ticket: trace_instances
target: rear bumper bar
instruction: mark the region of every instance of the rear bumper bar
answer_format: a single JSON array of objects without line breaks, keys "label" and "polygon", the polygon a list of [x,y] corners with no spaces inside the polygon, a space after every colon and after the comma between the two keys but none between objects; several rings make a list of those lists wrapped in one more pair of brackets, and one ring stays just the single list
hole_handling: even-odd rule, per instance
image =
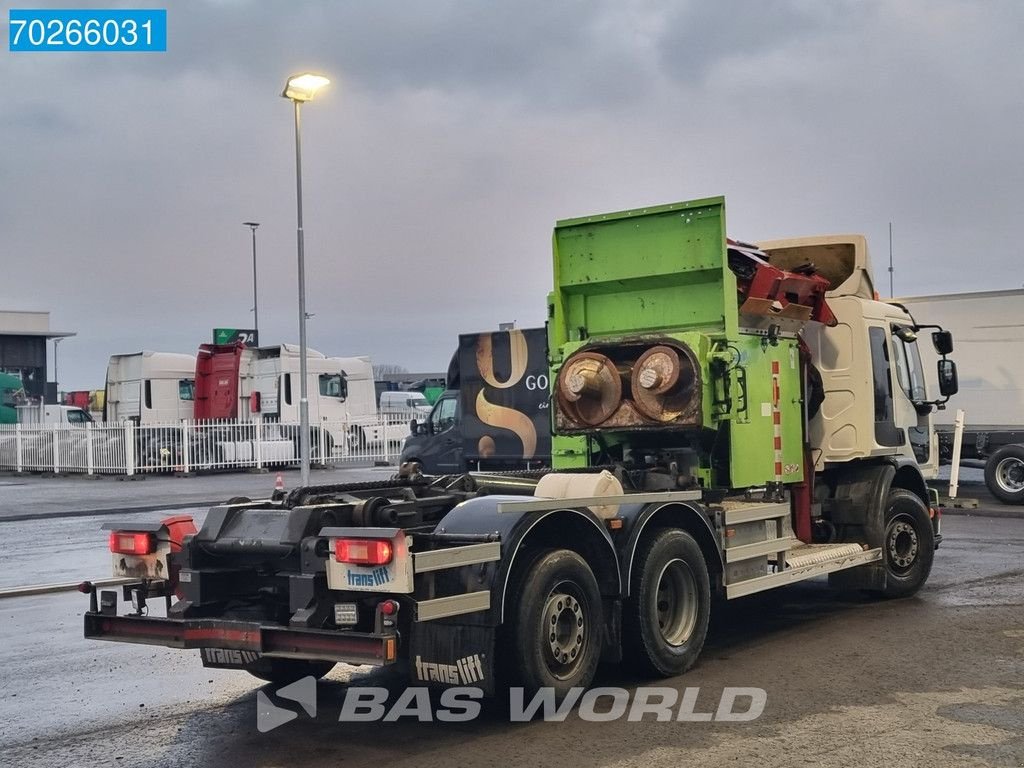
[{"label": "rear bumper bar", "polygon": [[333,661],[353,664],[386,665],[396,661],[398,640],[397,634],[373,634],[297,628],[221,619],[186,619],[125,615],[118,616],[89,611],[84,614],[84,634],[86,638],[188,649],[219,648],[253,652],[270,657]]}]

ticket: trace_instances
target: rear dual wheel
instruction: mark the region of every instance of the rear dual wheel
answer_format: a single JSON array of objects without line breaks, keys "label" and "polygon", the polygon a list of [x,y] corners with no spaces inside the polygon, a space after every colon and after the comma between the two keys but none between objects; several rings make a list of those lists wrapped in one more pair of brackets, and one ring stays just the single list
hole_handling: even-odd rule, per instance
[{"label": "rear dual wheel", "polygon": [[641,546],[634,561],[631,583],[634,589],[624,608],[623,621],[623,640],[627,660],[643,674],[667,677],[682,674],[694,664],[702,649],[708,628],[711,606],[710,580],[705,559],[699,545],[688,532],[668,528],[657,533]]},{"label": "rear dual wheel", "polygon": [[597,582],[589,566],[577,553],[563,549],[538,551],[519,568],[510,592],[514,599],[511,612],[510,639],[511,671],[530,696],[540,688],[552,688],[560,701],[574,687],[585,687],[592,681],[599,661],[604,633],[602,601]]}]

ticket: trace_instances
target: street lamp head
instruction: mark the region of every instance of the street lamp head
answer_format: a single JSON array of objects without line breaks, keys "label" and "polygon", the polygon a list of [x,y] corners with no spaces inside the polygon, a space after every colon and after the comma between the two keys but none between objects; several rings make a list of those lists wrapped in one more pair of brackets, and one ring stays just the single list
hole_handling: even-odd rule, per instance
[{"label": "street lamp head", "polygon": [[243,226],[247,226],[251,228],[252,229],[256,229],[260,224],[257,222],[246,221],[248,222],[243,222]]},{"label": "street lamp head", "polygon": [[312,100],[318,90],[330,83],[329,79],[321,75],[310,73],[303,73],[290,77],[281,96],[297,102],[304,102]]}]

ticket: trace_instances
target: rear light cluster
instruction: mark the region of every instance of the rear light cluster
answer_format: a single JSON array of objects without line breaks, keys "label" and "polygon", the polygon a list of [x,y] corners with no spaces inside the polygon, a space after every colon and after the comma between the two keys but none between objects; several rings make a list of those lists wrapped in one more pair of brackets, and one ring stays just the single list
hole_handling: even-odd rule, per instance
[{"label": "rear light cluster", "polygon": [[337,539],[334,541],[335,547],[335,558],[337,562],[356,565],[372,565],[376,566],[385,565],[391,562],[393,555],[393,546],[391,540],[381,539]]},{"label": "rear light cluster", "polygon": [[113,554],[134,555],[145,555],[154,553],[156,549],[156,540],[152,533],[144,532],[114,531],[109,534],[109,549]]}]

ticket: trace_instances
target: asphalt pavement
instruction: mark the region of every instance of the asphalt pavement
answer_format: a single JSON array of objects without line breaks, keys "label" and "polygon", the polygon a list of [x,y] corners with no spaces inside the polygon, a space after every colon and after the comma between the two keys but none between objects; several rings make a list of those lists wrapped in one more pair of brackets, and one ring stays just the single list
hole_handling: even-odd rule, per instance
[{"label": "asphalt pavement", "polygon": [[[0,679],[0,765],[20,766],[301,766],[378,765],[450,768],[457,766],[792,766],[1021,766],[1024,757],[1024,520],[962,516],[944,520],[946,535],[929,582],[917,597],[896,602],[837,595],[821,580],[720,604],[700,663],[685,676],[652,683],[635,678],[616,666],[602,669],[595,684],[630,690],[651,684],[679,692],[698,687],[695,712],[712,712],[725,686],[760,687],[768,694],[763,716],[747,723],[639,721],[585,722],[574,712],[566,722],[509,723],[506,708],[492,704],[469,723],[420,722],[408,717],[392,723],[338,723],[338,713],[351,686],[386,685],[396,697],[403,686],[395,674],[340,666],[319,686],[316,718],[304,714],[267,734],[256,730],[257,691],[273,698],[273,690],[242,672],[203,669],[196,652],[82,640],[81,618],[87,599],[75,593],[0,601],[0,640],[4,672]],[[60,571],[93,545],[105,557],[103,541],[95,542],[87,518],[77,534],[52,542],[38,522],[0,525],[0,536],[19,556],[5,564],[31,576],[48,568]]]},{"label": "asphalt pavement", "polygon": [[[87,598],[69,593],[0,600],[0,765],[35,766],[323,766],[385,764],[397,766],[610,766],[749,765],[1024,766],[1024,515],[989,498],[983,486],[967,483],[960,495],[980,499],[980,508],[945,511],[944,536],[929,583],[914,599],[887,602],[834,593],[822,579],[718,605],[702,660],[686,676],[646,682],[615,666],[602,669],[594,685],[622,688],[636,696],[642,686],[654,685],[683,696],[686,688],[698,688],[695,710],[711,713],[726,686],[764,688],[768,700],[762,717],[747,723],[631,721],[587,722],[575,710],[565,722],[510,723],[504,705],[487,704],[479,718],[467,723],[421,722],[408,716],[393,723],[338,722],[339,712],[353,686],[386,686],[394,704],[406,683],[396,672],[339,665],[318,687],[318,710],[264,734],[255,727],[259,691],[276,702],[273,689],[243,672],[204,669],[196,652],[83,640],[81,622]],[[102,524],[118,513],[139,520],[160,519],[169,508],[202,520],[209,505],[240,494],[256,497],[270,493],[274,474],[150,478],[140,482],[0,476],[0,588],[108,577],[110,565]],[[314,474],[317,483],[384,479],[394,468],[351,468]],[[286,486],[294,487],[299,473],[284,474]]]},{"label": "asphalt pavement", "polygon": [[[233,497],[266,498],[273,492],[278,472],[257,473],[233,472],[180,477],[170,474],[140,474],[134,480],[121,477],[72,475],[46,476],[34,474],[0,474],[0,521],[79,516],[85,514],[116,513],[212,506]],[[386,479],[397,471],[394,466],[380,467],[356,465],[311,470],[311,482],[316,485]],[[299,484],[299,470],[288,469],[280,472],[286,488],[290,489]]]}]

